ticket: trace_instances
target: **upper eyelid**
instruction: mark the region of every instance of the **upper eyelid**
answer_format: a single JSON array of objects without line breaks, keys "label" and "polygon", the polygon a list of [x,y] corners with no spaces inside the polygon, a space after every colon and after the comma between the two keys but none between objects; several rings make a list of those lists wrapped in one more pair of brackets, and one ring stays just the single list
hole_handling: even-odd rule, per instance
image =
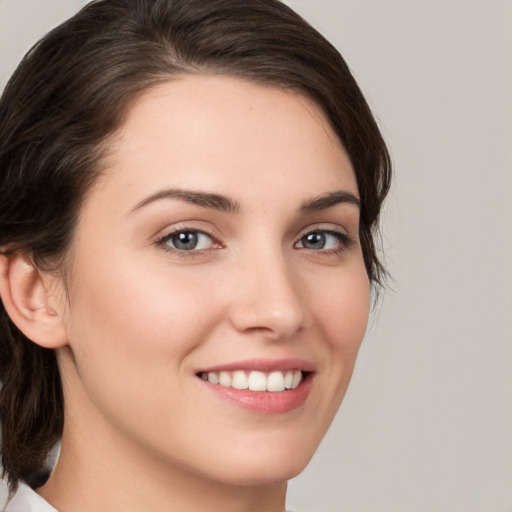
[{"label": "upper eyelid", "polygon": [[304,237],[310,234],[315,233],[322,233],[330,235],[335,237],[346,242],[352,242],[352,237],[348,234],[340,230],[323,228],[316,228],[318,229],[313,229],[305,231],[302,235],[298,238],[296,243],[300,242]]},{"label": "upper eyelid", "polygon": [[190,232],[205,235],[209,237],[213,240],[216,240],[215,235],[207,231],[201,229],[193,228],[180,228],[182,229],[178,229],[169,231],[160,238],[169,238],[175,235],[182,233],[188,233]]},{"label": "upper eyelid", "polygon": [[204,234],[208,236],[217,241],[219,237],[210,229],[202,227],[190,226],[185,225],[187,224],[181,224],[174,226],[165,228],[159,231],[155,236],[155,238],[160,239],[166,238],[181,232],[195,232]]},{"label": "upper eyelid", "polygon": [[343,227],[338,224],[328,223],[324,223],[320,222],[308,226],[299,231],[298,240],[304,236],[309,233],[316,232],[323,232],[338,233],[342,235],[350,237],[349,230]]}]

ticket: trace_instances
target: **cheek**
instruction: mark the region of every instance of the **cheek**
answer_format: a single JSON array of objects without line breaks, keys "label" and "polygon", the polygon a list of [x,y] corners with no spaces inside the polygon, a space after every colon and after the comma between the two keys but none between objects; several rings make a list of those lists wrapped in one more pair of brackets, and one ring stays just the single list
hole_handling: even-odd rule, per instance
[{"label": "cheek", "polygon": [[353,272],[348,272],[338,279],[329,280],[323,293],[316,293],[314,302],[317,316],[322,319],[321,324],[326,339],[333,350],[341,351],[347,355],[356,355],[366,330],[369,315],[370,287],[365,269],[357,269]]},{"label": "cheek", "polygon": [[[189,275],[172,274],[158,269],[138,271],[136,267],[125,273],[122,269],[110,267],[83,277],[82,282],[88,282],[85,286],[78,285],[79,295],[73,303],[75,318],[81,324],[80,329],[84,328],[95,332],[95,336],[87,336],[87,342],[99,343],[98,336],[102,339],[101,345],[114,345],[137,349],[151,357],[152,350],[165,347],[180,351],[195,337],[195,332],[202,329],[211,319],[207,312],[214,314],[214,303],[204,294],[204,282]],[[204,322],[198,323],[200,317]]]},{"label": "cheek", "polygon": [[363,266],[354,267],[354,271],[345,273],[337,279],[330,279],[324,288],[323,293],[316,293],[314,297],[315,316],[318,320],[317,324],[321,332],[321,336],[325,342],[324,362],[328,370],[327,375],[331,375],[329,385],[336,410],[343,398],[350,381],[359,349],[365,334],[368,322],[370,298],[370,287],[367,275]]},{"label": "cheek", "polygon": [[[137,403],[149,411],[158,394],[180,384],[180,379],[189,376],[186,355],[203,342],[217,321],[219,315],[211,295],[204,293],[204,282],[190,275],[172,274],[154,266],[152,270],[138,271],[132,267],[130,272],[123,272],[122,266],[96,267],[94,272],[83,272],[74,287],[78,292],[73,299],[68,333],[78,372],[86,392],[96,401],[104,401],[102,408],[108,410],[114,401],[120,408],[124,403],[128,408]],[[128,391],[132,404],[125,402],[125,395]]]}]

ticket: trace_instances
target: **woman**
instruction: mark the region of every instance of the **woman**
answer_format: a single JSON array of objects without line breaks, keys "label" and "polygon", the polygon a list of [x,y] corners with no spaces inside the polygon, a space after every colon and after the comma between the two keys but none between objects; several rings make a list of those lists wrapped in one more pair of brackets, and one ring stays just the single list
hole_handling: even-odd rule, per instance
[{"label": "woman", "polygon": [[[6,510],[63,511],[101,510],[284,511],[287,480],[304,469],[332,420],[345,394],[367,323],[371,286],[379,285],[384,272],[373,245],[380,209],[389,187],[390,163],[386,147],[363,97],[341,56],[325,39],[286,6],[275,0],[95,0],[36,45],[13,74],[0,103],[0,292],[2,299],[0,343],[2,462],[13,496]],[[50,450],[61,439],[60,458],[47,481],[34,483],[35,491],[23,483],[42,468]]]}]

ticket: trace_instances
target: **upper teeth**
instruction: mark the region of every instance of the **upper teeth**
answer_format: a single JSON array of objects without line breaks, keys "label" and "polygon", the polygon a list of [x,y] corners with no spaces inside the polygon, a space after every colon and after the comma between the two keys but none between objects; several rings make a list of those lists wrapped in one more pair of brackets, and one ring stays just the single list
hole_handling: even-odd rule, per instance
[{"label": "upper teeth", "polygon": [[245,372],[241,370],[231,372],[227,371],[213,372],[202,372],[201,378],[211,383],[243,390],[248,389],[252,391],[264,391],[277,392],[296,388],[302,380],[302,373],[300,370],[278,371],[267,373],[256,371]]}]

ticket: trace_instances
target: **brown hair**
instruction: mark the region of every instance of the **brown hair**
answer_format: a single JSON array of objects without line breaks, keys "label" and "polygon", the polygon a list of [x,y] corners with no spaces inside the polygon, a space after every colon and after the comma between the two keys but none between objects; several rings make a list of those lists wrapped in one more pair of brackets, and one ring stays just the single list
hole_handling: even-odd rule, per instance
[{"label": "brown hair", "polygon": [[[0,101],[0,248],[3,253],[23,251],[42,269],[57,271],[71,240],[81,202],[99,174],[103,143],[120,125],[130,103],[141,93],[153,85],[184,73],[213,73],[243,78],[259,84],[296,91],[310,97],[322,108],[348,153],[356,175],[361,201],[360,234],[365,265],[371,282],[380,284],[385,273],[376,253],[374,240],[381,206],[389,188],[391,167],[388,151],[365,100],[341,55],[328,41],[287,6],[276,0],[97,0],[91,2],[72,18],[52,31],[29,51],[11,78]],[[54,352],[40,347],[28,340],[10,320],[4,308],[0,306],[0,417],[2,424],[2,464],[12,492],[20,480],[41,469],[50,449],[61,436],[63,425],[63,399],[58,368]]]}]

